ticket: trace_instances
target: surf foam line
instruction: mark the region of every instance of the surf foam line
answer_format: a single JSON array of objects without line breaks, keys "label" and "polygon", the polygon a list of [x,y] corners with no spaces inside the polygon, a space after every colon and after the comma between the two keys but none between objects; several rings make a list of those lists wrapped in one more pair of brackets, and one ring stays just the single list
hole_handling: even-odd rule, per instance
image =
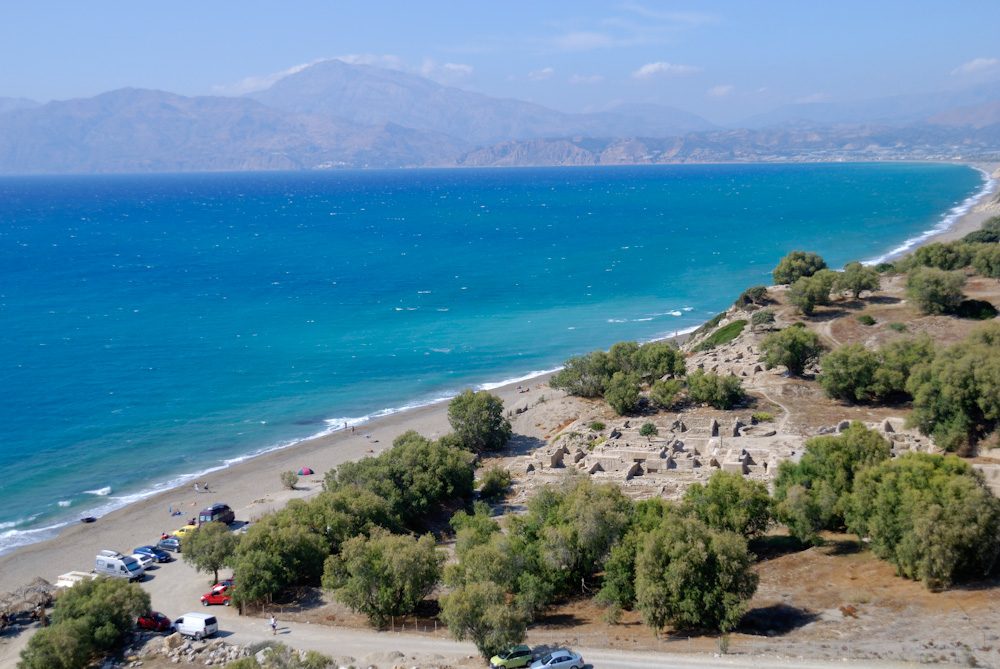
[{"label": "surf foam line", "polygon": [[948,230],[955,225],[960,218],[966,214],[978,203],[996,190],[998,183],[986,170],[977,166],[973,167],[982,174],[984,182],[983,187],[964,201],[944,214],[941,221],[936,225],[920,235],[906,240],[899,246],[889,252],[870,260],[862,261],[865,266],[873,266],[900,257],[908,251],[921,245],[925,241]]},{"label": "surf foam line", "polygon": [[[424,400],[408,403],[398,407],[381,409],[359,417],[332,418],[323,420],[329,427],[314,434],[301,438],[279,442],[237,457],[226,459],[220,464],[208,467],[192,473],[180,474],[133,493],[113,495],[109,486],[84,492],[107,501],[99,506],[89,507],[85,504],[73,510],[72,514],[63,506],[64,512],[51,523],[42,527],[20,529],[14,528],[4,531],[0,526],[0,556],[21,547],[53,538],[63,529],[78,522],[79,516],[92,516],[100,518],[110,513],[163,492],[203,479],[208,475],[260,456],[273,452],[290,448],[301,443],[345,431],[344,424],[351,428],[379,419],[451,400],[461,391],[453,391]],[[562,370],[563,365],[548,369],[536,370],[494,382],[487,382],[474,386],[478,390],[490,390],[552,374]],[[640,342],[645,343],[662,341],[689,334],[701,326],[695,325]]]}]

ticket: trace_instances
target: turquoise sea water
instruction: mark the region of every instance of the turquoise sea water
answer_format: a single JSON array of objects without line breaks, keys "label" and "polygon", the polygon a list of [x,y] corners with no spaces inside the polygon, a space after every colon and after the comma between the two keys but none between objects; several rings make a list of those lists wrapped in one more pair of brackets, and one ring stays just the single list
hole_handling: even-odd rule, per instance
[{"label": "turquoise sea water", "polygon": [[824,164],[814,165],[624,167],[0,178],[0,419],[0,553],[46,537],[83,515],[97,515],[242,458],[377,415],[443,398],[466,387],[487,387],[555,367],[568,357],[624,339],[648,340],[692,328],[729,305],[743,287],[770,282],[769,271],[790,248],[816,250],[835,268],[853,259],[874,260],[942,225],[984,187],[984,176],[969,167],[927,164]]}]

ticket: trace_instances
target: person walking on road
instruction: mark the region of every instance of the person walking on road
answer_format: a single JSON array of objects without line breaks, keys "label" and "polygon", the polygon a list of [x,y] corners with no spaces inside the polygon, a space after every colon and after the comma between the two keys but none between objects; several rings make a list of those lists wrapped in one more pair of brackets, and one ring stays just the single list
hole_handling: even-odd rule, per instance
[{"label": "person walking on road", "polygon": [[276,619],[273,614],[271,614],[270,619],[270,623],[269,623],[272,630],[272,635],[276,635],[277,622]]}]

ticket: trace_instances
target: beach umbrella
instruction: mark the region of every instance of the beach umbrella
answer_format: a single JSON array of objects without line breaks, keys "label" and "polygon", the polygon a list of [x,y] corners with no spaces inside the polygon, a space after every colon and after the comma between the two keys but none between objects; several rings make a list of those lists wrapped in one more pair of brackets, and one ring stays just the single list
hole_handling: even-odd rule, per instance
[{"label": "beach umbrella", "polygon": [[311,468],[307,467],[304,467],[299,470],[298,475],[311,475],[315,473]]}]

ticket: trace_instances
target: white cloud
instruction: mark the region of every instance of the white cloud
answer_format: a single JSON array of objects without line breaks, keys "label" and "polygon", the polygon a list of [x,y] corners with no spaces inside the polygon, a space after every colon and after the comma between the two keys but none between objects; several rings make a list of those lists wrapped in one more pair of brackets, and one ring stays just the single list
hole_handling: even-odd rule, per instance
[{"label": "white cloud", "polygon": [[959,76],[972,74],[995,68],[998,64],[998,60],[993,58],[977,58],[960,66],[952,71],[950,75]]},{"label": "white cloud", "polygon": [[547,67],[542,69],[533,71],[528,74],[528,81],[543,81],[551,78],[555,74],[555,70],[551,67]]},{"label": "white cloud", "polygon": [[601,83],[605,78],[601,75],[593,75],[587,76],[574,74],[568,80],[570,84],[579,85],[588,85]]},{"label": "white cloud", "polygon": [[719,85],[709,89],[707,92],[708,97],[723,98],[735,93],[735,86],[731,85]]},{"label": "white cloud", "polygon": [[562,48],[568,50],[585,50],[597,48],[606,48],[614,45],[614,41],[610,36],[595,32],[574,32],[555,38],[555,43]]},{"label": "white cloud", "polygon": [[702,68],[693,66],[681,65],[677,65],[661,61],[657,62],[647,63],[631,74],[632,79],[647,79],[655,76],[668,75],[686,75],[701,72]]},{"label": "white cloud", "polygon": [[818,92],[811,95],[795,100],[795,102],[801,104],[820,103],[829,101],[832,98],[827,94],[822,92]]},{"label": "white cloud", "polygon": [[709,23],[714,23],[717,19],[714,15],[695,12],[665,12],[650,9],[637,3],[627,2],[620,6],[625,9],[636,13],[646,18],[692,26],[697,26]]},{"label": "white cloud", "polygon": [[330,59],[318,59],[311,62],[294,66],[286,70],[261,76],[251,76],[230,84],[217,85],[211,86],[214,94],[229,96],[238,96],[266,89],[284,77],[297,73],[310,66]]}]

